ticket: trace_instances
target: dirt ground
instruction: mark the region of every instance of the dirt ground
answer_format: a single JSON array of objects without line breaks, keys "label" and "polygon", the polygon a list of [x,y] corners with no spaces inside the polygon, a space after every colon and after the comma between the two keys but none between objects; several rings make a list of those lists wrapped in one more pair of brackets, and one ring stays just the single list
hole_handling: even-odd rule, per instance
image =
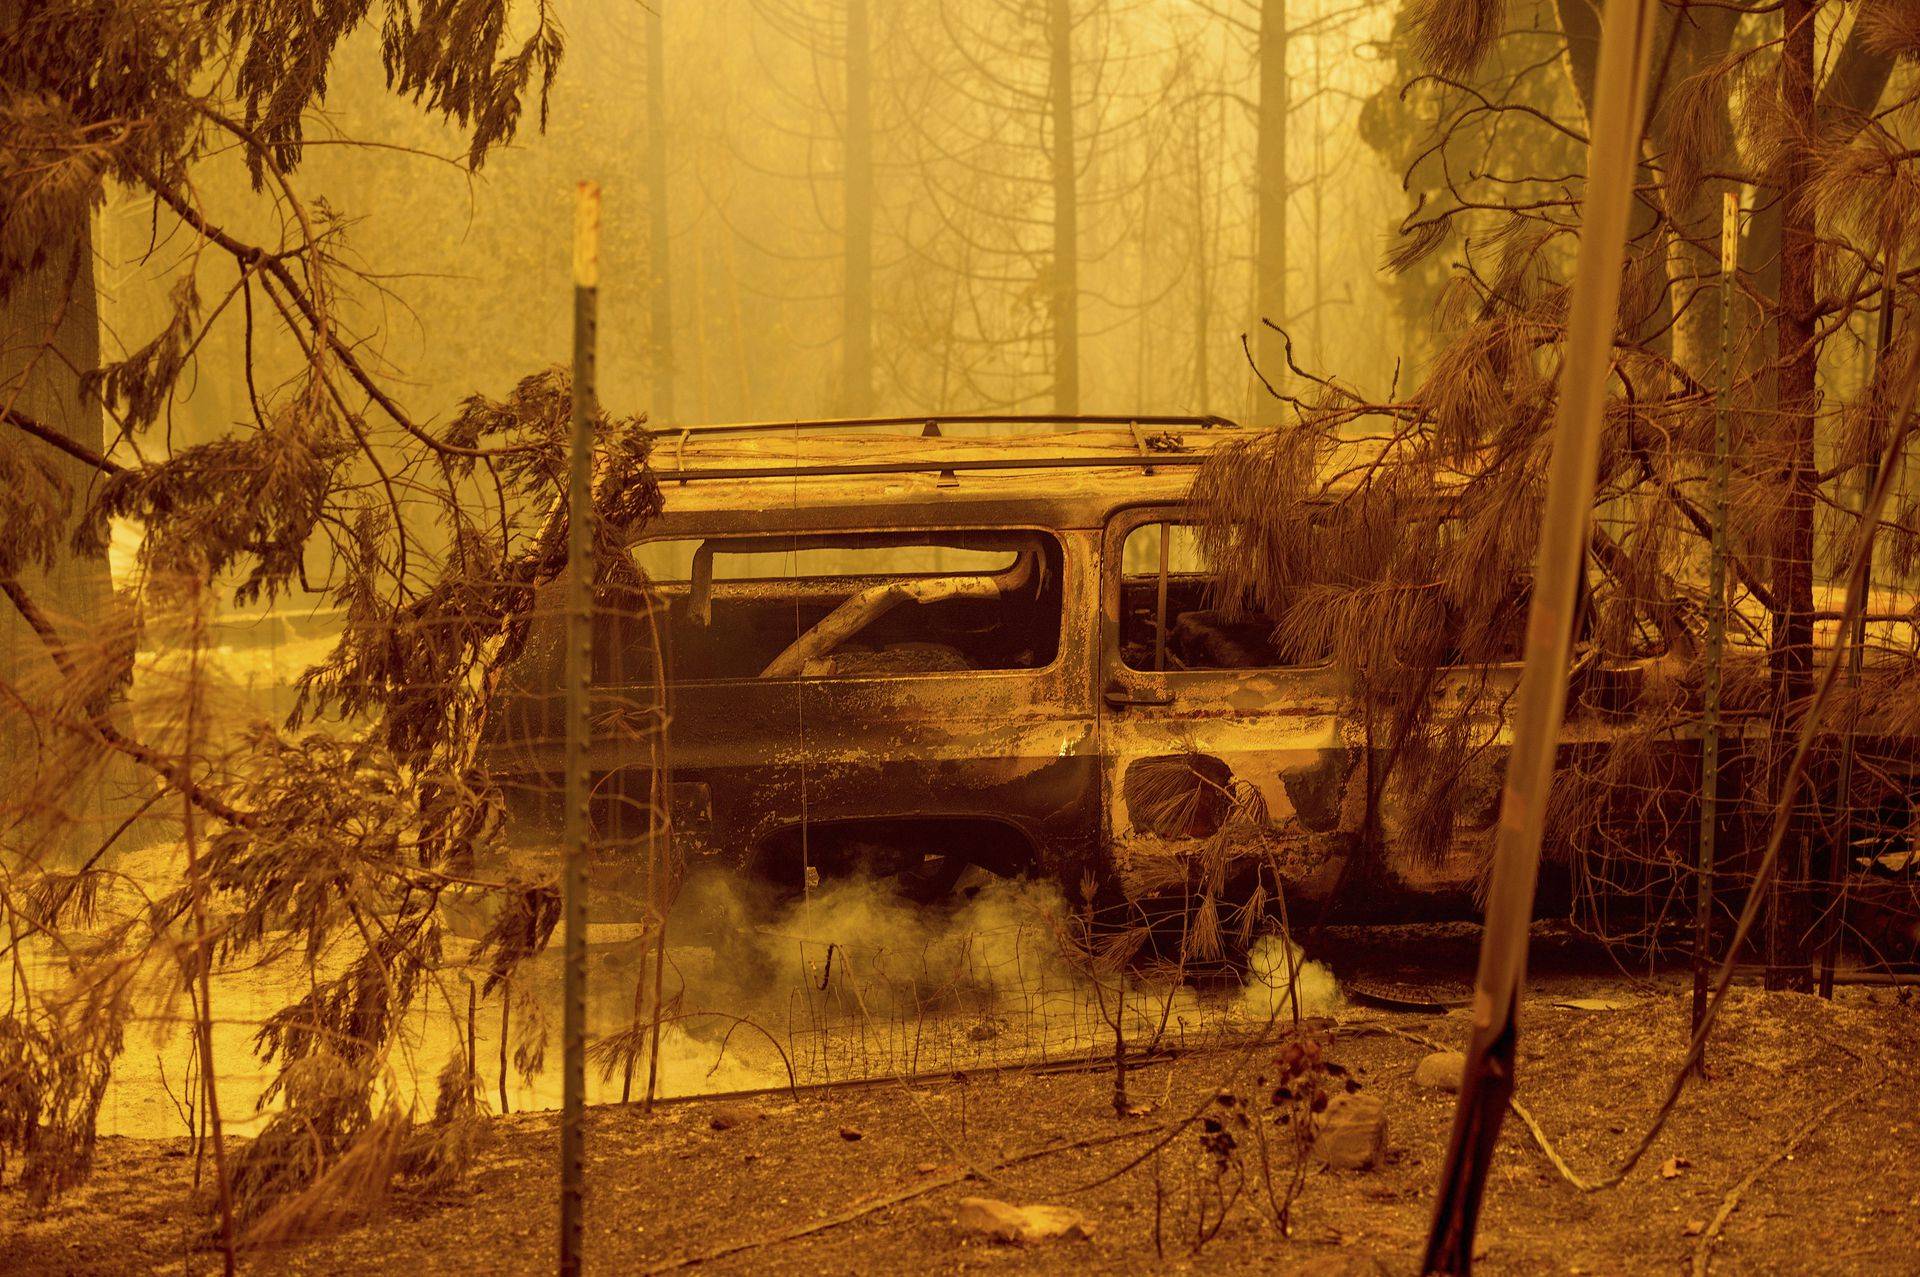
[{"label": "dirt ground", "polygon": [[[1370,1013],[1331,1032],[1327,1053],[1386,1106],[1390,1143],[1385,1165],[1368,1171],[1309,1171],[1286,1238],[1248,1193],[1196,1251],[1194,1201],[1214,1181],[1198,1124],[1175,1129],[1220,1090],[1251,1097],[1255,1073],[1272,1074],[1276,1047],[1200,1053],[1135,1069],[1129,1083],[1136,1116],[1114,1117],[1110,1073],[1000,1074],[659,1107],[594,1109],[589,1121],[588,1270],[601,1273],[665,1272],[699,1260],[708,1271],[771,1273],[1273,1271],[1350,1274],[1415,1272],[1452,1110],[1452,1095],[1415,1087],[1411,1071],[1426,1049],[1400,1033],[1462,1044],[1465,1016]],[[1920,1013],[1884,989],[1849,988],[1831,1005],[1806,996],[1736,990],[1710,1056],[1712,1077],[1690,1088],[1670,1126],[1620,1187],[1584,1194],[1560,1175],[1520,1122],[1508,1119],[1491,1176],[1478,1270],[1490,1273],[1666,1273],[1692,1271],[1703,1243],[1713,1273],[1920,1273]],[[1687,993],[1678,976],[1649,981],[1575,980],[1536,990],[1523,1023],[1522,1098],[1575,1174],[1600,1179],[1642,1132],[1682,1047]],[[468,1183],[442,1199],[399,1195],[379,1217],[333,1235],[245,1257],[243,1268],[263,1273],[493,1274],[551,1271],[555,1242],[555,1122],[542,1113],[502,1119]],[[0,1194],[0,1269],[35,1273],[212,1272],[220,1265],[190,1204],[190,1160],[181,1142],[104,1140],[95,1181],[32,1218],[10,1190]],[[1074,1207],[1089,1218],[1092,1237],[1015,1246],[962,1235],[955,1206],[967,1194]],[[1578,1010],[1553,1005],[1578,995],[1611,1000],[1612,1009]],[[1007,1165],[1010,1157],[1076,1141],[1083,1145]]]}]

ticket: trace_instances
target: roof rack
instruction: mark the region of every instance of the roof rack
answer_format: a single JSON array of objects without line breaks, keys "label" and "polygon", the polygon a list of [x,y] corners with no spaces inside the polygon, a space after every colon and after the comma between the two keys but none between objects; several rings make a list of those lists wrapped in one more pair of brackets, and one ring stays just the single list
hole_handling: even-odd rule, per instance
[{"label": "roof rack", "polygon": [[797,430],[906,426],[938,427],[946,424],[1172,426],[1238,429],[1237,421],[1214,415],[1190,415],[1008,414],[986,413],[978,414],[926,414],[906,416],[802,419],[732,423],[710,423],[649,428],[656,437]]},{"label": "roof rack", "polygon": [[1155,454],[1146,458],[1133,454],[1106,456],[1017,459],[937,459],[920,462],[905,462],[668,470],[656,472],[658,479],[682,483],[697,480],[764,478],[827,477],[915,473],[933,471],[948,474],[961,471],[1022,470],[1139,466],[1150,475],[1157,466],[1198,466],[1206,457],[1194,454]]},{"label": "roof rack", "polygon": [[[657,439],[674,438],[674,468],[658,472],[660,478],[675,481],[875,475],[939,471],[944,481],[962,470],[979,471],[1117,467],[1139,465],[1148,476],[1160,466],[1196,466],[1204,459],[1201,455],[1156,449],[1154,440],[1143,433],[1143,427],[1184,427],[1204,429],[1238,429],[1238,422],[1212,415],[949,414],[705,424],[653,429],[648,432]],[[1053,426],[1126,426],[1136,447],[1132,454],[1019,458],[932,458],[922,461],[735,467],[687,468],[684,449],[692,436],[849,428],[921,426],[923,437],[942,438],[941,426],[973,424]]]}]

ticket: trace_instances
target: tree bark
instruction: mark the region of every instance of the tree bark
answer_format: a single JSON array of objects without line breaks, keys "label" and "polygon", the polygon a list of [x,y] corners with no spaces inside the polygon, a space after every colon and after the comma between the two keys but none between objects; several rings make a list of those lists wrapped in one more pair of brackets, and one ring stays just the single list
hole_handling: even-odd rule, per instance
[{"label": "tree bark", "polygon": [[873,170],[871,108],[871,52],[867,0],[847,0],[846,81],[843,319],[843,413],[856,417],[872,414],[872,316]]},{"label": "tree bark", "polygon": [[[23,414],[75,445],[74,453],[98,456],[106,450],[99,403],[79,391],[79,376],[98,367],[100,347],[91,217],[83,214],[50,235],[44,265],[10,281],[0,299],[0,406]],[[64,481],[71,498],[71,514],[59,540],[63,549],[50,570],[23,567],[18,580],[68,641],[101,625],[112,594],[106,557],[73,553],[70,534],[102,476],[96,467],[9,424],[0,426],[0,449],[37,451]],[[0,601],[0,675],[32,703],[51,703],[67,675],[55,665],[46,646],[18,610]],[[31,713],[11,704],[0,716],[0,773],[18,777],[41,765],[64,766],[64,751],[40,755],[41,743],[68,743],[65,734],[33,723]],[[60,817],[73,821],[81,839],[94,832],[106,813],[99,784],[89,784],[73,795]],[[48,826],[53,848],[66,841]]]},{"label": "tree bark", "polygon": [[[1718,284],[1723,196],[1730,187],[1724,179],[1699,177],[1675,184],[1670,165],[1662,192],[1666,217],[1666,285],[1657,314],[1644,316],[1644,323],[1674,324],[1667,348],[1677,364],[1700,384],[1710,384],[1718,368],[1721,331],[1721,292]],[[1679,123],[1674,107],[1689,81],[1727,58],[1740,15],[1730,8],[1664,12],[1656,55],[1656,69],[1664,65],[1665,80],[1650,120],[1650,136],[1662,156],[1672,156],[1678,148],[1677,127],[1702,127]],[[1705,128],[1708,135],[1693,145],[1701,172],[1724,172],[1736,167],[1730,107],[1725,96],[1716,96]],[[1652,221],[1642,233],[1657,234],[1659,209],[1651,199],[1642,199],[1640,209]],[[1660,178],[1643,164],[1639,179],[1647,188],[1659,185]]]},{"label": "tree bark", "polygon": [[[1630,253],[1662,253],[1666,260],[1663,283],[1644,298],[1623,298],[1622,324],[1633,340],[1657,353],[1669,354],[1697,378],[1710,373],[1718,351],[1718,293],[1711,285],[1717,271],[1721,185],[1703,182],[1681,201],[1644,160],[1636,171],[1637,194],[1629,223]],[[1680,84],[1725,54],[1739,15],[1727,10],[1695,10],[1685,14],[1665,7],[1656,20],[1649,113],[1648,138],[1655,152],[1666,154],[1674,148],[1671,105]],[[1556,0],[1557,15],[1566,44],[1564,64],[1584,114],[1590,120],[1599,47],[1600,15],[1590,0]],[[1723,169],[1733,134],[1723,102],[1718,106],[1706,168]],[[1662,190],[1669,226],[1651,191]]]},{"label": "tree bark", "polygon": [[[1820,141],[1833,146],[1849,141],[1878,104],[1890,78],[1894,60],[1891,55],[1870,49],[1857,26],[1831,64],[1830,72],[1820,91],[1815,119]],[[1740,268],[1748,286],[1764,299],[1773,300],[1779,295],[1783,230],[1781,201],[1767,198],[1755,210],[1742,243]],[[1754,344],[1748,355],[1756,366],[1772,360],[1774,348],[1770,340]],[[1778,175],[1762,174],[1763,180],[1778,184]]]},{"label": "tree bark", "polygon": [[1287,64],[1289,36],[1286,0],[1263,0],[1259,38],[1259,89],[1256,170],[1257,187],[1255,357],[1259,372],[1276,387],[1283,385],[1287,369],[1283,336],[1263,321],[1287,323],[1287,214],[1290,191],[1288,169],[1288,124],[1290,89]]},{"label": "tree bark", "polygon": [[652,400],[648,419],[657,426],[676,422],[670,264],[670,229],[667,187],[664,48],[663,0],[657,0],[646,8],[647,83],[647,175],[650,227],[649,260],[649,293],[651,305],[651,332]]},{"label": "tree bark", "polygon": [[1050,0],[1048,15],[1052,133],[1053,247],[1050,305],[1054,344],[1054,412],[1072,415],[1080,411],[1078,303],[1077,151],[1072,78],[1072,16],[1070,0]]},{"label": "tree bark", "polygon": [[1591,120],[1599,51],[1600,21],[1597,7],[1589,0],[1556,0],[1557,18],[1566,42],[1564,63],[1582,110],[1583,119]]},{"label": "tree bark", "polygon": [[[1817,484],[1814,450],[1817,360],[1814,314],[1815,227],[1813,210],[1804,196],[1813,176],[1810,152],[1797,146],[1785,164],[1780,191],[1781,238],[1779,302],[1775,322],[1778,356],[1778,422],[1784,445],[1779,481],[1783,532],[1775,558],[1773,591],[1778,607],[1771,620],[1772,713],[1774,753],[1779,756],[1812,691],[1814,513]],[[1809,876],[1808,813],[1797,811],[1768,907],[1766,987],[1808,990],[1811,986],[1806,890]],[[1814,123],[1815,0],[1785,0],[1780,89],[1784,111],[1811,131]]]}]

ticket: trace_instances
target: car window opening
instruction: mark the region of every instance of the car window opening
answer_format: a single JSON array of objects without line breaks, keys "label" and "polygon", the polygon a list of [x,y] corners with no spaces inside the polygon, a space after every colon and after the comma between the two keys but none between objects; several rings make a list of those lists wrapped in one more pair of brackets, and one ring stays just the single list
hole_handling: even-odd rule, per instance
[{"label": "car window opening", "polygon": [[656,540],[635,547],[634,559],[664,601],[670,677],[675,682],[849,678],[1045,668],[1057,654],[1062,618],[1062,552],[1058,541],[1037,531],[948,531]]},{"label": "car window opening", "polygon": [[1190,524],[1153,522],[1131,529],[1122,545],[1120,635],[1122,661],[1130,670],[1155,671],[1277,667],[1295,664],[1282,658],[1273,641],[1271,624],[1260,620],[1230,620],[1213,602],[1215,579],[1200,554],[1196,531]]},{"label": "car window opening", "polygon": [[[1142,672],[1315,667],[1331,657],[1331,645],[1319,636],[1309,639],[1297,634],[1284,644],[1271,621],[1260,617],[1235,617],[1219,605],[1216,574],[1211,571],[1200,549],[1197,531],[1191,524],[1155,521],[1130,529],[1121,551],[1120,654],[1125,667]],[[1523,645],[1530,580],[1521,576],[1513,581],[1509,600],[1497,611],[1498,630],[1473,644],[1478,651],[1491,650],[1494,662],[1518,661]],[[1579,620],[1582,638],[1591,624],[1584,606]],[[1464,663],[1456,651],[1443,664]],[[1301,651],[1303,639],[1312,646]]]}]

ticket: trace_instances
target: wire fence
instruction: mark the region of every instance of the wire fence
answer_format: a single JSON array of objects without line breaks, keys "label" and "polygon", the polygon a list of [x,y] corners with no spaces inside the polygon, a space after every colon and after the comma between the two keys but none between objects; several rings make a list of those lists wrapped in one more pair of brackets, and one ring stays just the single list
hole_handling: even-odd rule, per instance
[{"label": "wire fence", "polygon": [[[688,964],[726,965],[698,918],[659,927],[692,859],[748,865],[745,847],[672,846],[663,831],[675,786],[666,737],[671,672],[657,660],[660,618],[644,589],[629,587],[598,599],[593,790],[596,936],[611,966],[596,973],[595,1036],[615,1040],[660,1009],[664,1093],[791,1076],[797,1081],[1083,1057],[1111,1048],[1111,991],[1072,958],[1076,884],[1060,883],[1023,918],[927,938],[920,923],[891,920],[918,941],[906,949],[873,940],[873,917],[846,920],[846,929],[786,930],[822,888],[818,877],[756,925],[735,927],[762,956],[758,988],[687,974]],[[407,1068],[417,1089],[470,1040],[480,1060],[540,1061],[550,987],[537,969],[496,976],[502,903],[553,873],[560,789],[557,596],[550,589],[525,617],[524,650],[503,674],[490,720],[474,724],[472,760],[500,790],[439,875],[434,959]],[[1920,590],[1898,549],[1875,556],[1860,660],[1850,663],[1819,741],[1804,819],[1806,853],[1790,865],[1782,889],[1802,902],[1802,938],[1839,969],[1909,960],[1916,899],[1910,840],[1915,751],[1898,706],[1920,654],[1912,618]],[[1700,708],[1685,687],[1657,713],[1618,703],[1620,680],[1576,670],[1575,702],[1609,727],[1597,742],[1567,750],[1565,790],[1597,798],[1571,838],[1578,917],[1609,938],[1682,944],[1699,886]],[[129,736],[190,757],[206,780],[239,783],[262,749],[259,724],[284,722],[299,700],[298,678],[332,652],[342,632],[338,613],[271,608],[219,616],[203,597],[196,621],[152,628],[118,712]],[[177,898],[187,855],[186,802],[119,758],[96,770],[85,804],[45,813],[43,846],[89,847],[75,860],[49,856],[29,886],[44,893],[85,892],[85,929],[128,943],[134,921]],[[1756,496],[1729,514],[1726,692],[1714,935],[1723,937],[1739,904],[1743,861],[1773,810],[1767,779],[1783,762],[1770,708],[1771,632],[1757,545],[1780,512]],[[220,1055],[232,1062],[241,1116],[269,1078],[246,1043],[319,973],[338,976],[366,943],[350,920],[321,952],[307,952],[297,911],[278,902],[247,943],[221,945],[212,991]],[[1657,547],[1671,567],[1666,605],[1694,616],[1712,609],[1698,585],[1708,555],[1680,507],[1658,512],[1603,507],[1598,532],[1644,559]],[[150,1070],[129,1050],[103,1107],[109,1129],[158,1130],[182,1103],[143,1100],[115,1116],[136,1075],[177,1096],[195,1066],[189,1036],[173,1034]],[[1821,509],[1812,579],[1816,652],[1834,640],[1842,606],[1838,561],[1857,521],[1842,491]],[[1224,1019],[1194,996],[1130,992],[1131,1038],[1164,1017],[1168,1033],[1211,1033]],[[1642,690],[1674,654],[1657,610],[1637,598],[1638,633],[1606,642],[1635,658]],[[63,927],[23,938],[36,997],[80,965]],[[173,991],[124,1022],[147,1031],[197,1014]],[[485,1089],[498,1108],[546,1102],[542,1083],[493,1080]],[[311,744],[277,762],[282,797],[315,777]],[[359,839],[406,838],[371,807],[344,823]],[[622,1039],[614,1077],[624,1095],[651,1047]],[[762,781],[777,788],[804,773],[805,759],[768,765]],[[349,719],[320,736],[350,753],[364,727]],[[1712,470],[1710,454],[1675,470],[1691,493]],[[1735,493],[1741,488],[1768,459],[1750,454],[1735,466]],[[1900,454],[1893,507],[1905,510],[1912,485]],[[154,955],[183,941],[177,925],[152,932]],[[385,779],[417,788],[427,779],[396,766]],[[1626,588],[1599,561],[1595,589]],[[137,977],[164,989],[160,962]],[[807,746],[803,719],[787,748]]]},{"label": "wire fence", "polygon": [[[449,1085],[495,1113],[557,1105],[561,982],[552,882],[561,850],[556,658],[561,611],[543,602],[527,617],[527,640],[471,753],[490,786],[481,799],[446,775],[399,766],[364,721],[288,730],[304,674],[327,659],[343,633],[337,613],[222,612],[203,594],[180,622],[152,628],[116,714],[129,736],[189,759],[196,788],[289,817],[273,843],[221,822],[183,795],[178,778],[104,758],[24,848],[9,885],[21,900],[10,929],[15,1007],[45,1016],[48,1058],[86,1069],[69,1117],[107,1134],[204,1139],[209,1121],[200,1081],[210,1055],[225,1132],[257,1138],[302,1095],[317,1057],[342,1070],[376,1111],[392,1103],[426,1121]],[[913,899],[872,864],[754,865],[740,848],[674,847],[664,823],[672,755],[646,594],[613,592],[598,599],[589,937],[589,1099],[597,1102],[1088,1060],[1233,1037],[1268,1019],[1284,977],[1270,971],[1196,983],[1161,957],[1105,962],[1088,927],[1095,913],[1067,884],[978,873],[939,900]],[[54,1044],[51,1033],[94,1019],[115,1045],[95,1056]],[[442,810],[457,814],[457,831],[434,826]]]},{"label": "wire fence", "polygon": [[[208,1139],[217,1126],[290,1165],[286,1116],[346,1104],[399,1113],[446,1138],[479,1114],[553,1107],[560,1101],[557,865],[563,850],[562,581],[547,579],[511,610],[401,619],[380,640],[403,652],[495,644],[457,680],[390,686],[384,715],[347,708],[314,718],[353,620],[342,611],[228,607],[202,585],[159,592],[139,639],[53,617],[67,655],[16,681],[30,694],[72,685],[71,671],[131,643],[133,675],[100,718],[123,743],[61,727],[75,706],[48,694],[24,782],[8,796],[12,1059],[42,1078],[42,1120],[69,1142],[47,1185],[77,1182],[93,1132]],[[692,545],[669,567],[617,546],[595,597],[590,792],[589,1100],[604,1102],[1079,1061],[1240,1038],[1282,1009],[1283,963],[1194,978],[1199,914],[1247,905],[1248,878],[1217,871],[1300,817],[1252,799],[1247,784],[1188,765],[1172,809],[1137,821],[1174,834],[1159,883],[1175,900],[1156,918],[1044,861],[1010,877],[1000,846],[848,838],[821,797],[853,767],[884,814],[915,814],[912,780],[849,725],[900,711],[872,687],[962,681],[1104,660],[1087,594],[1063,590],[1067,554],[1034,535],[757,537],[732,563]],[[1779,526],[1792,512],[1766,478],[1779,459],[1761,443],[1778,420],[1730,411],[1730,496],[1720,511],[1698,420],[1659,461],[1675,492],[1616,491],[1597,517],[1553,834],[1573,918],[1596,935],[1649,952],[1699,947],[1696,908],[1707,905],[1706,957],[1721,956],[1771,819],[1790,736],[1778,689],[1817,672],[1782,666],[1781,617],[1805,617],[1813,665],[1829,658],[1846,617],[1844,568],[1859,517],[1859,466],[1820,490],[1800,586],[1810,607],[1779,607]],[[1911,845],[1920,717],[1911,715],[1920,588],[1900,539],[1911,503],[1906,449],[1879,438],[1893,462],[1892,537],[1872,561],[1860,643],[1821,722],[1774,925],[1750,958],[1816,980],[1911,965],[1920,900]],[[930,580],[958,604],[995,575],[1018,582],[1010,613],[1053,618],[1053,649],[976,624],[941,652],[905,634],[853,653],[805,645],[852,601]],[[1711,728],[1690,645],[1715,610],[1726,624],[1714,856],[1701,858],[1702,744]],[[1344,702],[1344,775],[1423,763],[1375,736],[1369,714]],[[1498,698],[1460,702],[1474,769],[1504,764]],[[927,732],[908,741],[927,769],[953,768],[977,743]],[[1241,945],[1281,926],[1288,883],[1273,875]],[[1715,551],[1693,516],[1725,524],[1723,593],[1706,590]],[[1376,833],[1419,836],[1386,783]],[[715,806],[754,791],[765,823],[729,826]],[[1472,835],[1471,794],[1455,786],[1446,833]],[[1122,790],[1085,806],[1095,823],[1142,796]],[[1165,554],[1125,565],[1149,596]],[[1331,982],[1295,999],[1308,1014],[1332,1004]],[[757,677],[785,660],[795,677]]]}]

